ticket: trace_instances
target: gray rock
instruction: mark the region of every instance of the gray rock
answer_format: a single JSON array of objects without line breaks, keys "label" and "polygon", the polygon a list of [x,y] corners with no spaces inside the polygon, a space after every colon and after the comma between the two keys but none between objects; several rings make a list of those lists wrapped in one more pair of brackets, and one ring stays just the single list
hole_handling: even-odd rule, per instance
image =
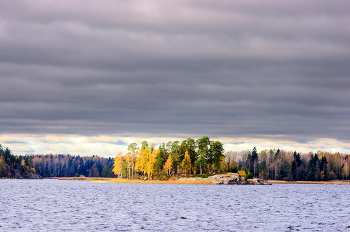
[{"label": "gray rock", "polygon": [[266,181],[259,178],[255,178],[253,179],[249,179],[247,180],[249,184],[254,185],[271,185],[271,183],[269,183]]},{"label": "gray rock", "polygon": [[248,183],[246,179],[246,178],[240,176],[239,174],[235,173],[228,173],[224,174],[217,174],[213,176],[207,177],[215,184],[222,184],[239,185],[243,185]]},{"label": "gray rock", "polygon": [[259,178],[249,179],[247,180],[246,178],[242,177],[237,173],[228,173],[224,174],[218,174],[211,176],[207,178],[180,178],[179,181],[206,181],[211,182],[215,184],[237,185],[271,185],[268,182]]}]

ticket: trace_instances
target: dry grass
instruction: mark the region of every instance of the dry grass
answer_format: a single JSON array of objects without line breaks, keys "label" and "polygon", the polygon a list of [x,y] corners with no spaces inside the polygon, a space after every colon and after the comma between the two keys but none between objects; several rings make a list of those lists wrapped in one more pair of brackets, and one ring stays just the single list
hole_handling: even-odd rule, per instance
[{"label": "dry grass", "polygon": [[141,180],[120,179],[112,179],[108,180],[91,180],[94,182],[98,182],[117,183],[133,183],[152,184],[212,184],[211,182],[205,181],[186,181],[170,180],[166,181],[156,180],[149,180],[145,181]]},{"label": "dry grass", "polygon": [[350,185],[350,182],[331,181],[290,181],[272,180],[268,180],[269,183],[274,184],[316,184],[333,185]]},{"label": "dry grass", "polygon": [[[164,181],[160,180],[147,180],[145,181],[137,179],[133,179],[111,178],[104,178],[84,177],[62,177],[57,179],[62,180],[78,180],[89,181],[99,183],[132,183],[153,184],[213,184],[212,182],[206,181],[179,181],[174,178],[173,179]],[[268,180],[269,183],[274,184],[315,184],[336,185],[350,185],[350,181],[292,181],[272,180]]]},{"label": "dry grass", "polygon": [[89,181],[99,183],[133,183],[152,184],[212,184],[212,182],[204,181],[187,181],[169,180],[165,181],[159,180],[147,180],[145,181],[137,179],[131,179],[111,178],[102,178],[84,177],[65,177],[61,178],[57,178],[60,180],[78,180]]}]

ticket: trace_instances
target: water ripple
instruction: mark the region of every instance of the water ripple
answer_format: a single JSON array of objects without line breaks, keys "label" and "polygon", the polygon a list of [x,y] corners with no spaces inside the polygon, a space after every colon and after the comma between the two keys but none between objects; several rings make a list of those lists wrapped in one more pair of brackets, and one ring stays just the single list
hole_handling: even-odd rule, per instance
[{"label": "water ripple", "polygon": [[350,231],[350,198],[350,186],[314,185],[287,185],[255,186],[175,185],[139,184],[116,184],[94,183],[83,181],[32,180],[0,180],[0,191],[2,195],[0,199],[0,231],[46,231],[50,230],[61,231],[206,231]]}]

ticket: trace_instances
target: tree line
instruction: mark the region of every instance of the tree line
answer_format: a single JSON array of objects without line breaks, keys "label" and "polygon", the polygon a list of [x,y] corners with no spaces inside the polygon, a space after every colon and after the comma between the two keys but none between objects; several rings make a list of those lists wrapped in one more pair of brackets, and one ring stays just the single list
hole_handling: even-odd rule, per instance
[{"label": "tree line", "polygon": [[48,155],[33,155],[29,156],[32,160],[32,164],[35,170],[40,176],[45,177],[77,177],[81,176],[88,177],[116,177],[112,172],[114,158],[106,158],[98,156],[94,156],[54,155],[50,154]]},{"label": "tree line", "polygon": [[252,151],[234,152],[231,151],[224,153],[223,145],[217,141],[210,141],[208,137],[203,137],[196,141],[190,138],[181,142],[175,141],[160,145],[158,149],[144,141],[139,149],[135,143],[129,145],[128,152],[124,155],[120,152],[114,160],[113,172],[116,176],[127,178],[136,178],[144,176],[161,179],[165,179],[180,174],[196,174],[203,175],[222,172],[235,172],[247,178],[252,178],[257,177],[268,180],[307,181],[333,180],[335,179],[346,180],[350,179],[349,163],[349,154],[344,154],[321,151],[314,153],[311,152],[304,154],[277,149],[267,149],[263,150],[258,153],[255,146]]},{"label": "tree line", "polygon": [[173,176],[184,175],[200,175],[205,176],[209,174],[227,172],[236,172],[248,178],[258,177],[269,180],[310,181],[341,179],[350,179],[349,170],[349,154],[344,154],[319,151],[315,153],[310,152],[305,154],[277,149],[266,149],[259,152],[255,147],[250,151],[235,152],[231,151],[224,153],[223,144],[218,141],[212,141],[205,136],[196,140],[189,138],[182,141],[171,141],[162,144],[157,147],[153,144],[149,145],[145,140],[139,145],[132,143],[128,146],[128,152],[124,154],[120,153],[114,158],[106,158],[98,156],[60,155],[32,155],[14,156],[9,148],[4,149],[0,144],[0,177],[17,178],[34,172],[42,177],[77,177],[81,176],[92,177],[152,178],[159,179],[167,179]]},{"label": "tree line", "polygon": [[0,143],[0,177],[19,178],[26,177],[29,173],[33,173],[43,177],[77,177],[81,176],[94,177],[115,177],[112,171],[114,160],[113,158],[105,158],[97,156],[78,156],[66,154],[67,155],[54,155],[50,154],[44,155],[24,155],[17,156],[13,155],[9,148],[3,149]]},{"label": "tree line", "polygon": [[341,154],[338,152],[334,153],[322,151],[318,151],[317,153],[310,152],[306,154],[297,153],[296,151],[290,152],[278,149],[270,149],[263,150],[258,154],[256,148],[251,151],[244,153],[238,164],[240,170],[246,168],[255,177],[259,177],[264,179],[275,180],[302,181],[311,181],[332,180],[336,179],[343,180],[350,180],[349,167],[350,162],[349,159],[349,154]]}]

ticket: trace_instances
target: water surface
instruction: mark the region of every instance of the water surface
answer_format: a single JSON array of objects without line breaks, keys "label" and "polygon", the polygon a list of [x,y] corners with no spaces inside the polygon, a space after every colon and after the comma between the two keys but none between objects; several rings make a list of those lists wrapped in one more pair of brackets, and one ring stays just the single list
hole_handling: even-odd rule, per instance
[{"label": "water surface", "polygon": [[350,185],[290,185],[254,186],[222,185],[178,185],[103,183],[94,183],[87,181],[42,180],[0,180],[0,231],[47,231],[51,230],[58,231],[188,231],[336,231],[350,231]]}]

